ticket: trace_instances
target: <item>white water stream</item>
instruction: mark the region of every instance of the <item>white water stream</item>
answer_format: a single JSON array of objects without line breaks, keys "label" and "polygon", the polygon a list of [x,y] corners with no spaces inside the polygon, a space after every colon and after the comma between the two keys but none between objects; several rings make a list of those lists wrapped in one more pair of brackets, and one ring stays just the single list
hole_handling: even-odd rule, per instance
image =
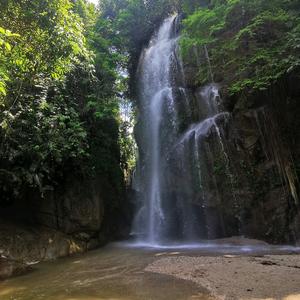
[{"label": "white water stream", "polygon": [[[137,236],[139,243],[143,243],[153,246],[167,245],[174,242],[191,243],[208,236],[207,232],[211,231],[209,221],[205,211],[206,205],[209,201],[203,186],[204,175],[209,171],[205,161],[207,154],[202,140],[214,132],[218,143],[222,143],[221,130],[218,125],[220,121],[225,120],[229,114],[218,110],[220,98],[218,88],[214,83],[206,86],[200,91],[199,116],[194,122],[191,118],[193,113],[190,98],[186,91],[185,78],[182,62],[178,53],[178,43],[177,16],[172,16],[165,20],[158,31],[152,38],[148,46],[142,53],[139,64],[139,99],[141,108],[140,125],[140,140],[138,144],[143,161],[140,161],[135,180],[139,196],[139,203],[133,225],[132,233]],[[184,133],[179,129],[183,118],[190,118]],[[199,201],[203,204],[194,204]],[[195,186],[199,190],[195,192]]]}]

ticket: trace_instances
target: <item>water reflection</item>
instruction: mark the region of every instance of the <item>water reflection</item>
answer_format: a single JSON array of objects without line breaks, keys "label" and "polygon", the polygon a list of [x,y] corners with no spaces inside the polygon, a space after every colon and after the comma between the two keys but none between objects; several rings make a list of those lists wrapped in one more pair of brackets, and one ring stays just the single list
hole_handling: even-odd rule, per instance
[{"label": "water reflection", "polygon": [[117,247],[115,245],[91,252],[83,256],[57,260],[57,261],[44,263],[34,266],[34,271],[24,276],[14,278],[0,283],[0,300],[100,300],[104,299],[117,300],[134,300],[151,299],[156,300],[160,299],[164,300],[177,299],[205,299],[203,295],[203,291],[194,284],[177,279],[169,276],[145,272],[144,268],[155,259],[155,254],[137,249],[128,249]]}]

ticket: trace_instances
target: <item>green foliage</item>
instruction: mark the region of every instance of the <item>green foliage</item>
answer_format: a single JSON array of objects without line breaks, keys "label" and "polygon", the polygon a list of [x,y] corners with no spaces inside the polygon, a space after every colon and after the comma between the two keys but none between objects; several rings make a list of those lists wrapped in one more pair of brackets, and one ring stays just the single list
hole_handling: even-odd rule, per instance
[{"label": "green foliage", "polygon": [[84,45],[85,41],[82,32],[82,25],[79,16],[71,12],[72,6],[68,0],[42,1],[30,1],[22,0],[17,2],[9,0],[4,3],[1,7],[1,22],[4,27],[8,24],[11,31],[17,33],[20,37],[14,45],[11,55],[10,62],[13,66],[12,78],[23,76],[22,80],[31,76],[33,83],[41,74],[45,77],[49,76],[55,79],[60,79],[69,70],[77,55],[84,54],[85,49]]},{"label": "green foliage", "polygon": [[12,33],[11,31],[7,30],[2,27],[0,27],[0,105],[3,105],[2,100],[3,100],[3,96],[6,96],[6,83],[9,79],[8,75],[8,71],[6,67],[8,59],[8,55],[9,56],[12,49],[11,42],[15,40],[20,35]]},{"label": "green foliage", "polygon": [[[298,5],[296,0],[281,1],[277,0],[268,1],[258,0],[253,1],[247,0],[228,0],[226,1],[211,1],[209,8],[200,8],[187,17],[184,23],[184,34],[181,42],[183,55],[187,57],[193,47],[199,49],[205,45],[210,49],[209,54],[213,73],[217,74],[218,78],[223,78],[224,82],[228,84],[230,94],[238,93],[246,89],[265,89],[273,82],[284,74],[291,71],[299,66],[299,26],[300,22]],[[204,67],[199,73],[199,82],[210,81]]]},{"label": "green foliage", "polygon": [[134,134],[133,134],[135,122],[135,118],[133,106],[131,102],[127,99],[123,99],[121,106],[121,118],[122,122],[121,122],[119,138],[120,143],[121,155],[121,166],[124,171],[125,179],[129,180],[133,170],[134,170],[136,163],[136,156],[137,150],[134,138]]},{"label": "green foliage", "polygon": [[100,27],[96,23],[99,14],[95,7],[84,0],[75,1],[63,0],[27,1],[1,0],[0,23],[0,187],[1,201],[17,197],[23,197],[27,188],[38,188],[42,194],[62,181],[67,172],[75,172],[84,176],[94,176],[100,173],[107,177],[110,173],[114,173],[117,181],[121,184],[120,157],[118,141],[118,120],[119,112],[117,98],[117,61],[120,57],[111,48],[112,43],[104,37],[101,31],[105,26]]},{"label": "green foliage", "polygon": [[[128,101],[128,88],[141,51],[165,17],[177,11],[183,11],[186,16],[181,44],[184,57],[188,57],[192,49],[208,48],[213,73],[227,83],[231,93],[238,93],[246,89],[263,89],[283,74],[299,67],[300,63],[299,47],[300,39],[299,4],[297,0],[202,0],[101,0],[98,9],[86,0],[0,0],[1,7],[0,16],[0,191],[2,199],[22,196],[28,188],[39,189],[42,194],[63,180],[67,172],[76,172],[83,176],[101,176],[118,188],[122,178],[120,163],[127,177],[135,164],[135,147],[132,137],[133,118],[123,119],[121,103]],[[198,80],[202,83],[210,80],[204,67],[199,70]]]},{"label": "green foliage", "polygon": [[102,17],[111,23],[111,27],[115,35],[115,42],[118,38],[118,42],[114,44],[121,50],[130,54],[130,57],[135,65],[141,50],[149,40],[149,39],[153,32],[155,30],[165,17],[177,11],[180,7],[181,0],[150,0],[146,1],[140,0],[102,0],[100,3],[100,9],[102,13]]}]

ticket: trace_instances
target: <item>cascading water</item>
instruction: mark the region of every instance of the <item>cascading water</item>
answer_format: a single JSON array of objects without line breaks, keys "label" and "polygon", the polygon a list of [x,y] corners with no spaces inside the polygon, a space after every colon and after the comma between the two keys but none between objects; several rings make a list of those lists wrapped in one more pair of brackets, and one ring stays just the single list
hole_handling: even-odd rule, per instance
[{"label": "cascading water", "polygon": [[198,93],[198,103],[190,103],[193,99],[185,87],[185,81],[182,63],[178,54],[178,43],[177,16],[172,16],[164,21],[159,30],[153,37],[141,56],[139,66],[140,115],[136,130],[137,141],[139,148],[139,158],[134,187],[138,195],[137,210],[133,225],[132,234],[137,235],[139,241],[152,245],[168,244],[172,242],[191,242],[204,238],[214,237],[217,231],[222,231],[222,218],[216,209],[212,209],[213,203],[218,201],[218,189],[215,181],[210,178],[212,167],[212,153],[206,140],[210,135],[223,153],[222,132],[218,125],[226,120],[228,113],[220,112],[218,108],[220,99],[217,86],[213,84],[206,86]]}]

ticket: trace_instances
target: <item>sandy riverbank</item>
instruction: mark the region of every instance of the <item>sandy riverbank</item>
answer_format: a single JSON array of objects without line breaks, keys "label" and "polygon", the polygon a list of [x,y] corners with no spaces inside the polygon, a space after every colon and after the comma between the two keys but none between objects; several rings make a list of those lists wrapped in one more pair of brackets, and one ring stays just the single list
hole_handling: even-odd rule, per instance
[{"label": "sandy riverbank", "polygon": [[212,298],[219,299],[275,299],[296,300],[300,299],[300,255],[276,255],[254,256],[227,255],[214,257],[204,256],[184,256],[177,254],[173,256],[162,257],[156,260],[146,267],[145,271],[168,275],[195,283],[207,289]]}]

